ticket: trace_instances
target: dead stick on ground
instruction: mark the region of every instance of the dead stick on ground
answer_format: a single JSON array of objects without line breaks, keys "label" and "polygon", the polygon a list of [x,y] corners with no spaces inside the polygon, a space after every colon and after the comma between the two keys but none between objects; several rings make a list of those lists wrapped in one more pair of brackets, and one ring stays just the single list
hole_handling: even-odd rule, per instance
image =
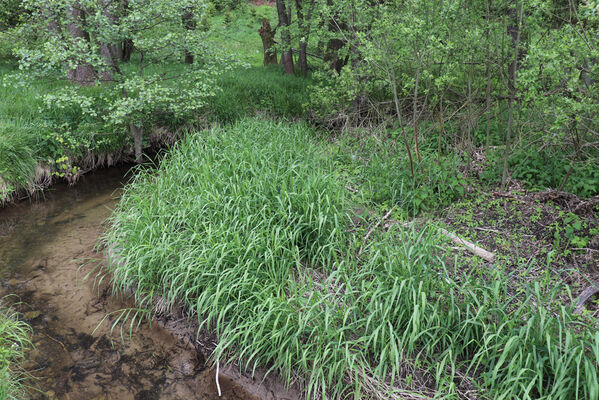
[{"label": "dead stick on ground", "polygon": [[46,333],[42,333],[46,336],[53,341],[59,344],[68,356],[72,358],[69,352],[66,348],[64,344],[62,342]]},{"label": "dead stick on ground", "polygon": [[581,314],[584,308],[585,303],[594,295],[599,291],[599,282],[593,283],[582,292],[576,300],[575,309],[573,312],[575,314]]},{"label": "dead stick on ground", "polygon": [[359,256],[362,252],[367,240],[374,230],[378,228],[391,214],[394,209],[395,209],[397,205],[394,205],[380,221],[368,231],[363,240],[363,242],[358,252]]},{"label": "dead stick on ground", "polygon": [[442,228],[439,228],[439,232],[445,236],[451,239],[453,243],[466,247],[469,251],[478,256],[486,260],[486,261],[493,262],[495,259],[495,254],[487,251],[477,246],[472,243],[460,238],[454,234]]}]

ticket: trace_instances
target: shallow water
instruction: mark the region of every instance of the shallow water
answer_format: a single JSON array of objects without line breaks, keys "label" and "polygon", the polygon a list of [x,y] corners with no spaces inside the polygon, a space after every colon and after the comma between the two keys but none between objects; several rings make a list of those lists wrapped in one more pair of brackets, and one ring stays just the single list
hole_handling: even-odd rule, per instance
[{"label": "shallow water", "polygon": [[102,257],[94,249],[104,221],[117,201],[127,170],[113,168],[100,171],[84,178],[75,186],[57,185],[37,200],[27,200],[0,210],[0,296],[12,295],[7,301],[22,312],[35,331],[32,338],[36,348],[28,352],[26,361],[23,366],[31,376],[31,398],[36,399],[100,400],[115,399],[243,399],[252,398],[244,390],[225,380],[220,382],[224,395],[218,398],[214,372],[206,368],[203,356],[157,325],[144,323],[130,338],[126,333],[123,342],[118,330],[111,333],[112,322],[118,315],[118,310],[133,306],[129,301],[110,297],[108,289],[94,285],[93,279],[82,279],[92,268],[90,261]]}]

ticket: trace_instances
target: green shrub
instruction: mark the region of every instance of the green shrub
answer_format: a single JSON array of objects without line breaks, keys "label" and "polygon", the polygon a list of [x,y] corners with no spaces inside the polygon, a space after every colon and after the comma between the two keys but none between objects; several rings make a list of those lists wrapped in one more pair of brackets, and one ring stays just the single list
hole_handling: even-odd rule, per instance
[{"label": "green shrub", "polygon": [[[571,161],[562,154],[557,154],[546,151],[539,151],[528,149],[524,151],[517,151],[509,158],[509,168],[512,178],[524,183],[529,188],[535,190],[543,190],[549,188],[560,188],[571,166]],[[599,194],[599,159],[595,157],[588,157],[581,161],[575,161],[567,181],[562,189],[584,198]],[[496,183],[500,181],[501,177],[503,151],[489,152],[488,161],[483,176],[488,181]]]},{"label": "green shrub", "polygon": [[238,8],[245,4],[247,4],[247,0],[211,0],[211,2],[218,11],[229,10],[237,9]]},{"label": "green shrub", "polygon": [[414,177],[412,177],[410,163],[403,146],[395,139],[374,139],[369,135],[356,138],[346,137],[339,140],[342,150],[336,153],[336,159],[340,166],[349,173],[350,179],[360,183],[360,190],[365,195],[365,199],[376,204],[383,204],[387,206],[398,205],[407,216],[444,207],[461,198],[464,194],[467,181],[462,175],[459,168],[462,162],[456,154],[442,155],[437,162],[437,152],[425,146],[420,146],[421,162],[419,162],[413,149]]}]

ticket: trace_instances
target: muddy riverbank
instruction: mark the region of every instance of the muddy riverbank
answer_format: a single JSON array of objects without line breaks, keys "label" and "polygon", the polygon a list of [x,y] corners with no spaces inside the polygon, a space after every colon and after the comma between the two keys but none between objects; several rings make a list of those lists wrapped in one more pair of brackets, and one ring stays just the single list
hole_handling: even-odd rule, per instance
[{"label": "muddy riverbank", "polygon": [[[124,342],[120,338],[120,327],[111,332],[112,323],[119,315],[118,310],[134,306],[128,300],[111,296],[107,287],[95,285],[93,279],[82,279],[103,255],[94,250],[104,221],[117,201],[122,185],[126,179],[126,168],[100,170],[84,178],[73,188],[58,184],[38,200],[22,202],[0,210],[0,296],[10,295],[9,302],[22,313],[34,330],[33,341],[35,348],[28,353],[23,367],[31,376],[31,398],[36,399],[98,400],[103,399],[218,399],[215,372],[207,367],[204,354],[195,350],[180,332],[173,334],[164,323],[143,324],[129,338],[126,331]],[[223,399],[288,398],[286,394],[242,377],[236,378],[235,370],[227,369],[219,377]]]}]

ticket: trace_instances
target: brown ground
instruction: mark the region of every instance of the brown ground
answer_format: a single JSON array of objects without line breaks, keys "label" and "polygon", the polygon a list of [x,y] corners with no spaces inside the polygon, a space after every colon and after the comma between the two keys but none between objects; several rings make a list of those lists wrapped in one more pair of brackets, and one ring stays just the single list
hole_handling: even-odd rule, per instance
[{"label": "brown ground", "polygon": [[[586,200],[582,200],[571,194],[552,190],[538,193],[511,192],[507,193],[478,193],[469,199],[451,206],[434,217],[449,230],[497,255],[498,263],[512,273],[513,281],[522,283],[540,279],[555,284],[563,283],[568,287],[574,299],[594,282],[599,283],[599,197]],[[465,268],[482,266],[486,262],[458,249]],[[599,307],[592,296],[585,305],[594,317],[599,317]],[[564,302],[572,302],[565,291],[561,297]]]}]

